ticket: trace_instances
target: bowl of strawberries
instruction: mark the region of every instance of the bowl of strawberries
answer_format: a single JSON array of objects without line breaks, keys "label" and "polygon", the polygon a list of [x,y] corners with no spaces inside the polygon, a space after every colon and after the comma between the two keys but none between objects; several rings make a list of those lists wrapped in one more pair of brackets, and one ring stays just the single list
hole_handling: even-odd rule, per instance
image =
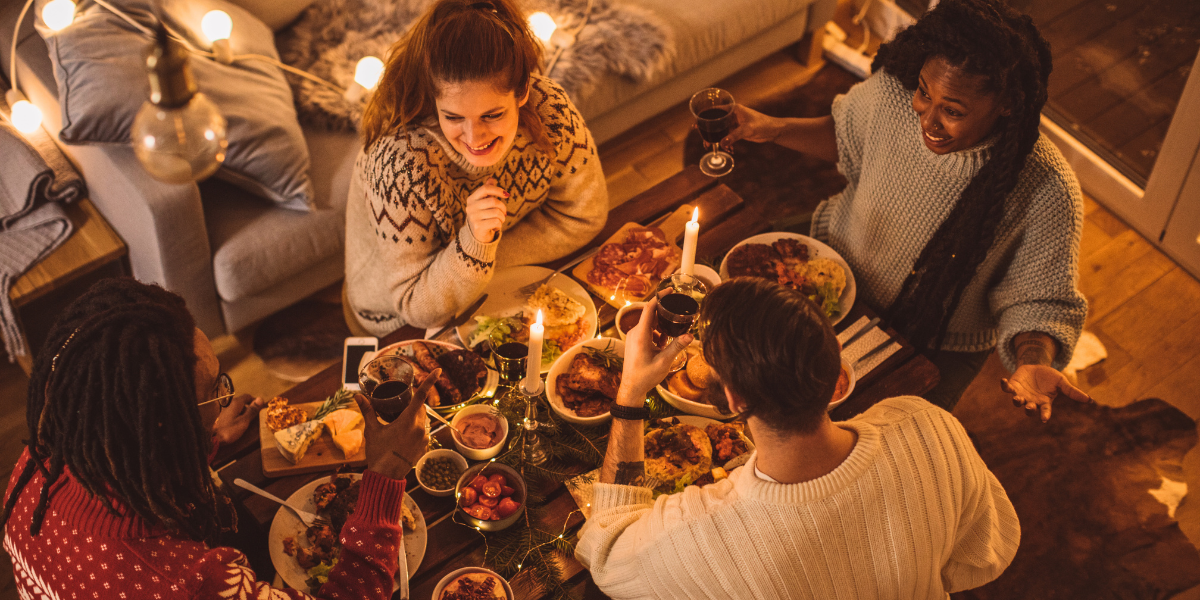
[{"label": "bowl of strawberries", "polygon": [[516,522],[524,510],[527,493],[526,483],[519,473],[507,465],[494,462],[484,462],[468,468],[459,479],[455,491],[457,502],[457,510],[462,513],[468,524],[481,530],[491,532],[503,530]]}]

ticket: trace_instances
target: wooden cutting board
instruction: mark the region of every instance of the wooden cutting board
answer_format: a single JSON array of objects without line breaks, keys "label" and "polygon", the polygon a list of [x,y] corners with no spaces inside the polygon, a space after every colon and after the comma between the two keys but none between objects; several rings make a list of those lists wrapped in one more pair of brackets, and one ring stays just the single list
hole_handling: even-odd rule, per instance
[{"label": "wooden cutting board", "polygon": [[[345,457],[342,452],[334,443],[327,427],[323,428],[319,438],[314,441],[299,464],[294,464],[285,458],[279,450],[275,440],[274,433],[266,423],[264,418],[259,418],[263,475],[270,477],[279,477],[330,470],[346,465],[353,467],[366,466],[365,441],[358,453],[350,457]],[[322,402],[313,402],[291,405],[303,410],[311,419]],[[356,405],[352,404],[347,409],[359,412]],[[360,423],[355,429],[365,429],[365,423]]]},{"label": "wooden cutting board", "polygon": [[[591,283],[587,276],[594,268],[594,257],[589,257],[573,269],[572,275],[590,290],[615,308],[622,308],[628,302],[635,302],[643,299],[639,296],[630,296],[607,287]],[[668,246],[678,249],[677,240],[682,236],[687,222],[691,217],[694,206],[685,203],[655,226],[664,232]],[[629,230],[643,226],[637,223],[626,223],[611,236],[604,244],[615,243],[622,243],[626,240]],[[668,263],[664,274],[674,273],[680,267],[680,259],[676,259]],[[651,286],[657,285],[658,281],[651,281]]]}]

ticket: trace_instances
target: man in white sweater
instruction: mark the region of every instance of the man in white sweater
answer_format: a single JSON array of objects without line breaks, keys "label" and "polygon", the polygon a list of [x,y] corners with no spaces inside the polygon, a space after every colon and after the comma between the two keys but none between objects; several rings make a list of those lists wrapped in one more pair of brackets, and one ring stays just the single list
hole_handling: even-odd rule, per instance
[{"label": "man in white sweater", "polygon": [[582,530],[576,553],[603,592],[614,598],[847,598],[944,599],[951,592],[977,587],[994,579],[1010,564],[1020,541],[1020,524],[1005,491],[980,458],[960,424],[949,413],[914,396],[887,399],[850,421],[833,424],[825,413],[840,371],[839,345],[826,317],[802,294],[762,279],[737,278],[720,285],[706,298],[701,318],[705,323],[704,352],[724,390],[731,410],[742,413],[758,448],[747,464],[717,483],[655,498],[642,483],[644,397],[668,372],[672,357],[692,339],[683,335],[660,353],[651,342],[655,313],[653,302],[627,338],[624,370],[606,456],[594,493],[593,514]]}]

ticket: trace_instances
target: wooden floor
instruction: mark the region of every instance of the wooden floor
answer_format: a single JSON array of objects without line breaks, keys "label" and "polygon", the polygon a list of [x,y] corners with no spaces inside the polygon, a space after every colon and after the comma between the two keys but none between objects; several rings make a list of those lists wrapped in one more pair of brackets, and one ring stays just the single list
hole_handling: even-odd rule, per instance
[{"label": "wooden floor", "polygon": [[[1200,330],[1200,283],[1101,206],[1089,199],[1082,247],[1081,286],[1091,305],[1087,328],[1095,332],[1109,349],[1108,360],[1080,374],[1081,385],[1101,403],[1118,406],[1149,396],[1161,397],[1200,421],[1200,337],[1194,334]],[[600,152],[614,206],[682,169],[683,141],[692,123],[685,106],[681,104],[624,136],[604,145]],[[250,349],[251,331],[213,340],[223,367],[232,375],[239,390],[268,398],[285,390],[293,384],[272,376]],[[746,102],[806,81],[813,72],[801,66],[785,51],[772,56],[719,84]],[[0,464],[14,464],[26,433],[23,412],[26,379],[17,367],[5,364],[0,365],[0,442]],[[1184,532],[1200,548],[1200,502],[1187,498],[1176,513]],[[1186,481],[1194,494],[1200,494],[1200,447],[1188,454],[1182,471],[1174,477]],[[0,570],[0,598],[16,598],[9,570]],[[1194,590],[1187,598],[1200,598],[1200,590]]]},{"label": "wooden floor", "polygon": [[1009,0],[1010,5],[1032,16],[1054,53],[1054,70],[1051,76],[1047,112],[1062,126],[1083,138],[1088,138],[1131,168],[1134,180],[1145,185],[1200,46],[1200,3],[1195,0]]}]

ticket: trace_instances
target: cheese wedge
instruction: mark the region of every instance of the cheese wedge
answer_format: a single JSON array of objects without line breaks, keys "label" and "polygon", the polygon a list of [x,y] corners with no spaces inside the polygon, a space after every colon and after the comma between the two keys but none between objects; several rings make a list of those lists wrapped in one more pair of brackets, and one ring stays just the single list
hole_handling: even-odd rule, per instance
[{"label": "cheese wedge", "polygon": [[338,434],[332,436],[333,442],[343,453],[345,458],[349,459],[355,455],[363,448],[364,438],[362,429],[350,429]]},{"label": "cheese wedge", "polygon": [[361,413],[350,409],[340,409],[333,412],[323,418],[323,423],[329,428],[331,435],[335,437],[354,428],[363,421]]},{"label": "cheese wedge", "polygon": [[319,437],[324,426],[321,421],[307,421],[274,433],[278,449],[285,458],[294,464],[299,464],[312,443]]}]

